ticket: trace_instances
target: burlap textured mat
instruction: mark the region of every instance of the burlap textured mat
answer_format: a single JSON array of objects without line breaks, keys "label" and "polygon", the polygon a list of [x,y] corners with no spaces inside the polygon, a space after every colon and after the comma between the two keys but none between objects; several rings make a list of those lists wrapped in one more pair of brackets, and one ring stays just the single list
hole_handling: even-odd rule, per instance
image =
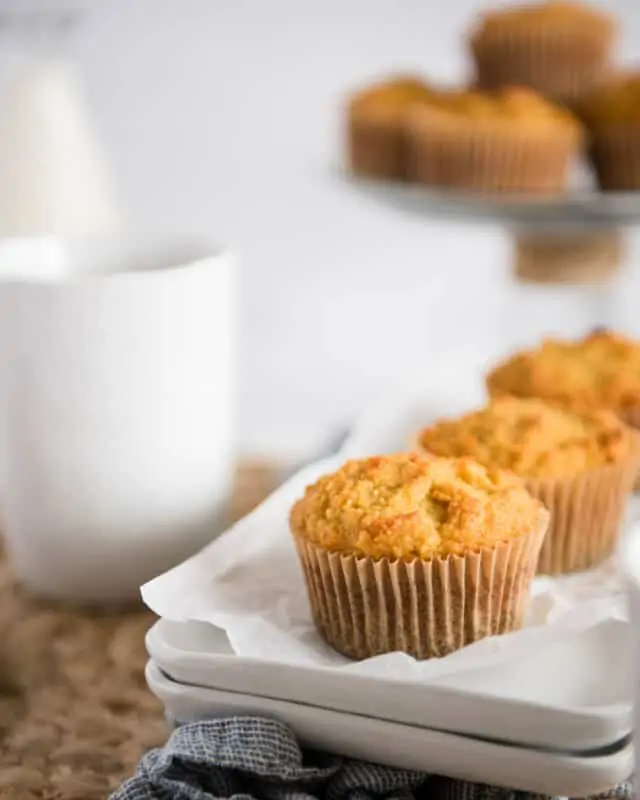
[{"label": "burlap textured mat", "polygon": [[[146,661],[143,638],[154,617],[144,609],[105,613],[53,606],[30,599],[15,585],[8,563],[0,553],[0,799],[5,800],[102,800],[131,773],[144,751],[163,742],[167,733],[161,706],[146,688],[143,672]],[[239,471],[230,515],[238,519],[268,494],[275,485],[276,472],[266,464],[245,464]]]}]

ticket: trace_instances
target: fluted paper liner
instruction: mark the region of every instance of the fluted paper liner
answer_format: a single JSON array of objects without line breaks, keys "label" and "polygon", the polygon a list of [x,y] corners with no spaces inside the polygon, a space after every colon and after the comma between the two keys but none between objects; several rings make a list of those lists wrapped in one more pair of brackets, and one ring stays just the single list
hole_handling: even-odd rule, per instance
[{"label": "fluted paper liner", "polygon": [[335,650],[351,658],[362,659],[389,652],[402,651],[421,659],[443,656],[484,637],[514,630],[522,626],[540,549],[548,524],[548,514],[542,510],[539,527],[506,543],[465,555],[407,562],[346,555],[328,551],[294,534],[305,578],[314,621],[320,633]]},{"label": "fluted paper liner", "polygon": [[609,71],[610,56],[613,40],[612,31],[606,25],[599,29],[593,29],[564,36],[557,31],[535,28],[526,36],[520,29],[515,33],[508,29],[485,37],[481,34],[471,40],[470,46],[475,66],[477,86],[484,89],[496,89],[506,86],[520,85],[527,86],[556,101],[566,103],[570,105],[600,84]]},{"label": "fluted paper liner", "polygon": [[552,515],[548,533],[543,542],[537,572],[552,575],[586,570],[596,566],[608,558],[616,550],[627,500],[632,489],[640,462],[637,450],[633,456],[618,463],[603,466],[572,477],[552,479],[527,479],[525,483],[528,491],[542,502]]},{"label": "fluted paper liner", "polygon": [[347,146],[349,167],[356,174],[367,176],[400,180],[406,178],[406,136],[404,128],[399,119],[385,115],[371,115],[361,116],[353,112],[347,123]]},{"label": "fluted paper liner", "polygon": [[606,190],[628,191],[640,189],[640,125],[627,125],[610,128],[609,130],[593,131],[589,149],[589,154],[601,189]]},{"label": "fluted paper liner", "polygon": [[[621,415],[625,423],[634,430],[640,432],[640,406],[636,407],[627,407]],[[633,490],[636,494],[640,492],[640,463],[636,474],[636,478],[633,485]]]},{"label": "fluted paper liner", "polygon": [[559,193],[564,189],[572,157],[577,151],[579,137],[573,129],[542,136],[531,135],[528,129],[505,130],[491,125],[462,124],[457,119],[448,125],[438,113],[421,109],[408,120],[408,173],[411,180],[427,185],[481,191],[504,191],[514,193]]}]

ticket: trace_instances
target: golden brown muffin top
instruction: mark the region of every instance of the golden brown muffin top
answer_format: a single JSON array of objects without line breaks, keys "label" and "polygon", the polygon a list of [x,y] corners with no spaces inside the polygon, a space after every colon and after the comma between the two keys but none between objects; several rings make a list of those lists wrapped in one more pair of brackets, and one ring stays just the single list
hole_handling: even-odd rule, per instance
[{"label": "golden brown muffin top", "polygon": [[522,87],[506,87],[495,91],[469,90],[465,91],[436,93],[414,110],[413,119],[418,121],[421,115],[428,115],[434,111],[440,115],[445,115],[450,119],[471,120],[475,123],[505,124],[521,127],[524,131],[546,129],[553,131],[561,130],[570,130],[578,136],[581,129],[579,121],[569,112],[555,105],[531,89]]},{"label": "golden brown muffin top", "polygon": [[432,91],[425,82],[419,78],[411,76],[398,76],[368,87],[352,96],[349,103],[350,111],[371,110],[386,110],[393,111],[402,110],[412,104],[427,99],[431,97]]},{"label": "golden brown muffin top", "polygon": [[490,372],[487,378],[487,386],[491,395],[509,394],[522,397],[536,397],[576,406],[603,407],[622,412],[640,404],[640,344],[624,336],[600,329],[577,341],[545,340],[538,348],[516,354]]},{"label": "golden brown muffin top", "polygon": [[547,513],[539,502],[529,495],[520,479],[508,472],[483,466],[471,458],[440,458],[412,453],[349,461],[334,473],[320,478],[293,507],[290,519],[292,529],[295,534],[331,551],[368,557],[409,560],[462,555],[506,542],[531,531],[546,523]]},{"label": "golden brown muffin top", "polygon": [[553,405],[541,400],[504,397],[492,401],[486,407],[455,419],[439,421],[421,431],[418,436],[418,443],[421,449],[442,456],[472,456],[486,466],[512,470],[522,478],[545,478],[570,476],[627,458],[631,453],[633,441],[631,432],[612,411],[583,409],[575,410]]},{"label": "golden brown muffin top", "polygon": [[597,128],[604,126],[633,123],[640,123],[640,71],[613,78],[600,86],[581,102],[579,112],[581,117],[590,128]]},{"label": "golden brown muffin top", "polygon": [[524,4],[499,8],[485,13],[481,16],[475,29],[474,38],[504,32],[516,32],[533,33],[540,25],[545,30],[577,32],[588,32],[594,30],[611,34],[616,28],[614,19],[608,14],[590,4],[573,2],[565,2],[561,0],[551,0],[548,2]]}]

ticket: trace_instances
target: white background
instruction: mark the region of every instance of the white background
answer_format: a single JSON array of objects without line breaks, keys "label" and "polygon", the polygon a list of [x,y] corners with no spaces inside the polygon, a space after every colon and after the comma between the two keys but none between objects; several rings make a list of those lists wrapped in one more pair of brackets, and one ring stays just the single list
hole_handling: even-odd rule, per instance
[{"label": "white background", "polygon": [[[74,50],[83,72],[87,95],[134,219],[155,225],[201,230],[239,250],[242,256],[240,311],[240,439],[243,449],[302,448],[348,419],[395,377],[469,345],[500,350],[541,330],[579,330],[591,321],[612,321],[629,328],[637,319],[635,284],[630,276],[617,292],[587,302],[604,302],[608,319],[573,313],[581,301],[559,302],[535,292],[525,296],[509,283],[509,242],[501,231],[405,217],[359,196],[334,172],[340,157],[340,108],[346,91],[373,77],[405,68],[419,68],[434,79],[461,80],[468,70],[461,36],[480,5],[470,0],[102,0],[91,4]],[[600,4],[616,10],[623,19],[622,53],[632,60],[640,45],[640,10],[632,0]]]}]

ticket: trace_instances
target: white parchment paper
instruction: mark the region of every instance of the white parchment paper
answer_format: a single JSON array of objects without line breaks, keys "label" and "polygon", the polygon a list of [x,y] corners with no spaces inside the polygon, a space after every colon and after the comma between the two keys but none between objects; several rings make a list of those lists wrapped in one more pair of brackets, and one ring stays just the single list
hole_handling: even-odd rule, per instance
[{"label": "white parchment paper", "polygon": [[[225,630],[234,651],[241,656],[279,662],[343,668],[365,674],[421,681],[522,657],[563,639],[569,631],[586,630],[607,619],[626,620],[626,595],[615,559],[590,572],[556,578],[542,577],[535,579],[526,628],[508,635],[483,640],[445,658],[420,662],[401,654],[390,654],[358,663],[351,662],[328,647],[314,629],[305,588],[288,527],[288,516],[291,505],[317,477],[338,468],[346,458],[403,450],[415,429],[436,417],[463,410],[482,402],[481,385],[472,378],[464,383],[434,386],[427,378],[415,378],[365,413],[339,454],[303,469],[254,511],[192,559],[142,587],[143,600],[157,615],[176,621],[206,621]],[[628,532],[635,528],[636,507],[631,503],[625,527]]]}]

